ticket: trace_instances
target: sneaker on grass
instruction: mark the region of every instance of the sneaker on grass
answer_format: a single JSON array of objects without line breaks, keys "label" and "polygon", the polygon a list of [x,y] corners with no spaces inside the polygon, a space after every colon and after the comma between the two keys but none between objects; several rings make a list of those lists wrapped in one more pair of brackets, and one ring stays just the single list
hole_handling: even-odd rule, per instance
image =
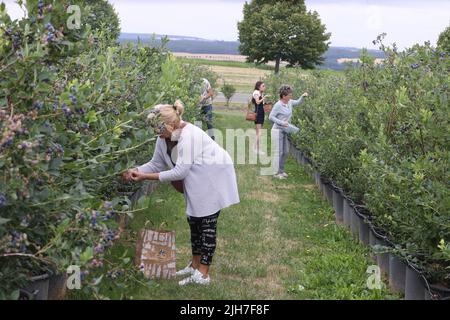
[{"label": "sneaker on grass", "polygon": [[192,260],[185,268],[176,272],[176,276],[194,275],[195,270],[192,266]]},{"label": "sneaker on grass", "polygon": [[210,279],[209,274],[207,278],[204,278],[202,273],[200,271],[196,270],[195,270],[193,274],[191,276],[180,281],[179,280],[179,284],[180,286],[184,286],[193,283],[191,284],[209,285],[211,280]]}]

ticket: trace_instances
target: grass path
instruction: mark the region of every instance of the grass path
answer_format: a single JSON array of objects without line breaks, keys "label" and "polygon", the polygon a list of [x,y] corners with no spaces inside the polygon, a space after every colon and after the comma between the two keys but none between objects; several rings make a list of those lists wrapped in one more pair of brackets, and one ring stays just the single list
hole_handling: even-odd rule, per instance
[{"label": "grass path", "polygon": [[[218,226],[218,245],[211,272],[212,284],[208,287],[193,286],[180,288],[175,280],[165,280],[150,281],[148,286],[137,285],[126,289],[121,297],[137,299],[357,299],[396,299],[386,290],[367,290],[367,267],[372,264],[367,248],[358,244],[346,229],[335,224],[332,209],[322,197],[311,179],[293,159],[289,158],[286,171],[291,175],[288,180],[278,181],[266,176],[260,176],[257,165],[240,165],[236,166],[241,203],[222,211]],[[131,258],[136,240],[135,234],[149,218],[157,224],[165,220],[177,235],[177,268],[183,268],[189,260],[190,254],[189,228],[185,216],[184,198],[168,185],[163,185],[142,205],[149,208],[143,213],[137,214],[130,225],[131,231],[129,241],[114,248],[111,259],[119,259],[126,249]],[[251,123],[244,121],[243,112],[217,111],[215,119],[218,128],[251,128]]]}]

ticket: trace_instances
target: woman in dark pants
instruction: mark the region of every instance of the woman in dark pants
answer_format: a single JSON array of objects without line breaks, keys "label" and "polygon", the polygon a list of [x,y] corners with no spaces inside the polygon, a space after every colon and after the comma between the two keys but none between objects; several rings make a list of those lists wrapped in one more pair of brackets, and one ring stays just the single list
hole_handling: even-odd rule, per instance
[{"label": "woman in dark pants", "polygon": [[266,98],[264,94],[266,88],[264,82],[258,81],[255,85],[255,90],[252,96],[252,101],[255,106],[255,112],[257,115],[255,123],[256,127],[256,143],[254,147],[254,152],[260,155],[266,154],[260,150],[261,130],[263,126],[265,118],[265,114],[264,105]]},{"label": "woman in dark pants", "polygon": [[182,285],[193,283],[206,285],[210,283],[209,270],[212,261],[216,246],[217,219],[221,210],[239,202],[239,198],[236,175],[232,160],[228,153],[214,141],[201,129],[196,126],[181,120],[185,107],[178,101],[173,105],[157,105],[148,117],[150,123],[158,137],[152,161],[124,173],[124,179],[133,181],[156,180],[163,182],[182,181],[186,207],[187,220],[191,230],[192,259],[187,267],[177,272],[177,276],[188,276],[178,283]]}]

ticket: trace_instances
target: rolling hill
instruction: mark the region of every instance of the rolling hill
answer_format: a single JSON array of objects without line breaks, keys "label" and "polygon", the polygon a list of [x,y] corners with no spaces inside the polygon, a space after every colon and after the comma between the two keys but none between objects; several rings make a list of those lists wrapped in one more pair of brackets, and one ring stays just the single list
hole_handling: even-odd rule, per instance
[{"label": "rolling hill", "polygon": [[[204,54],[216,54],[239,55],[239,41],[229,41],[209,40],[193,37],[173,35],[168,35],[169,42],[166,45],[168,49],[174,52],[178,52]],[[343,47],[330,47],[324,56],[325,60],[324,64],[318,67],[322,69],[341,70],[345,68],[345,64],[338,62],[338,60],[353,59],[359,58],[361,49],[359,48]],[[131,33],[122,33],[119,39],[120,44],[130,42],[137,43],[139,40],[143,43],[155,46],[161,45],[164,36],[160,35],[156,35]],[[369,54],[380,59],[384,58],[383,52],[376,50],[369,50]]]}]

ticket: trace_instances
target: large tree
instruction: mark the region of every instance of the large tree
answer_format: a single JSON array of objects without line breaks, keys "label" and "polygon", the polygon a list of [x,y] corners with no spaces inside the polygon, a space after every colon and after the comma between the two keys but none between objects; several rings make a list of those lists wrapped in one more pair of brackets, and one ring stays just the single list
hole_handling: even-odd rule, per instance
[{"label": "large tree", "polygon": [[450,26],[448,26],[440,35],[437,43],[438,47],[447,52],[450,52]]},{"label": "large tree", "polygon": [[281,61],[286,61],[292,66],[299,66],[305,69],[311,69],[324,61],[322,56],[328,50],[331,33],[326,33],[326,27],[322,24],[317,12],[308,11],[303,0],[286,0],[282,1],[264,0],[254,0],[249,3],[245,3],[243,11],[245,19],[238,23],[240,47],[241,54],[246,55],[249,62],[264,63],[271,61],[276,61],[275,73],[278,73]]}]

